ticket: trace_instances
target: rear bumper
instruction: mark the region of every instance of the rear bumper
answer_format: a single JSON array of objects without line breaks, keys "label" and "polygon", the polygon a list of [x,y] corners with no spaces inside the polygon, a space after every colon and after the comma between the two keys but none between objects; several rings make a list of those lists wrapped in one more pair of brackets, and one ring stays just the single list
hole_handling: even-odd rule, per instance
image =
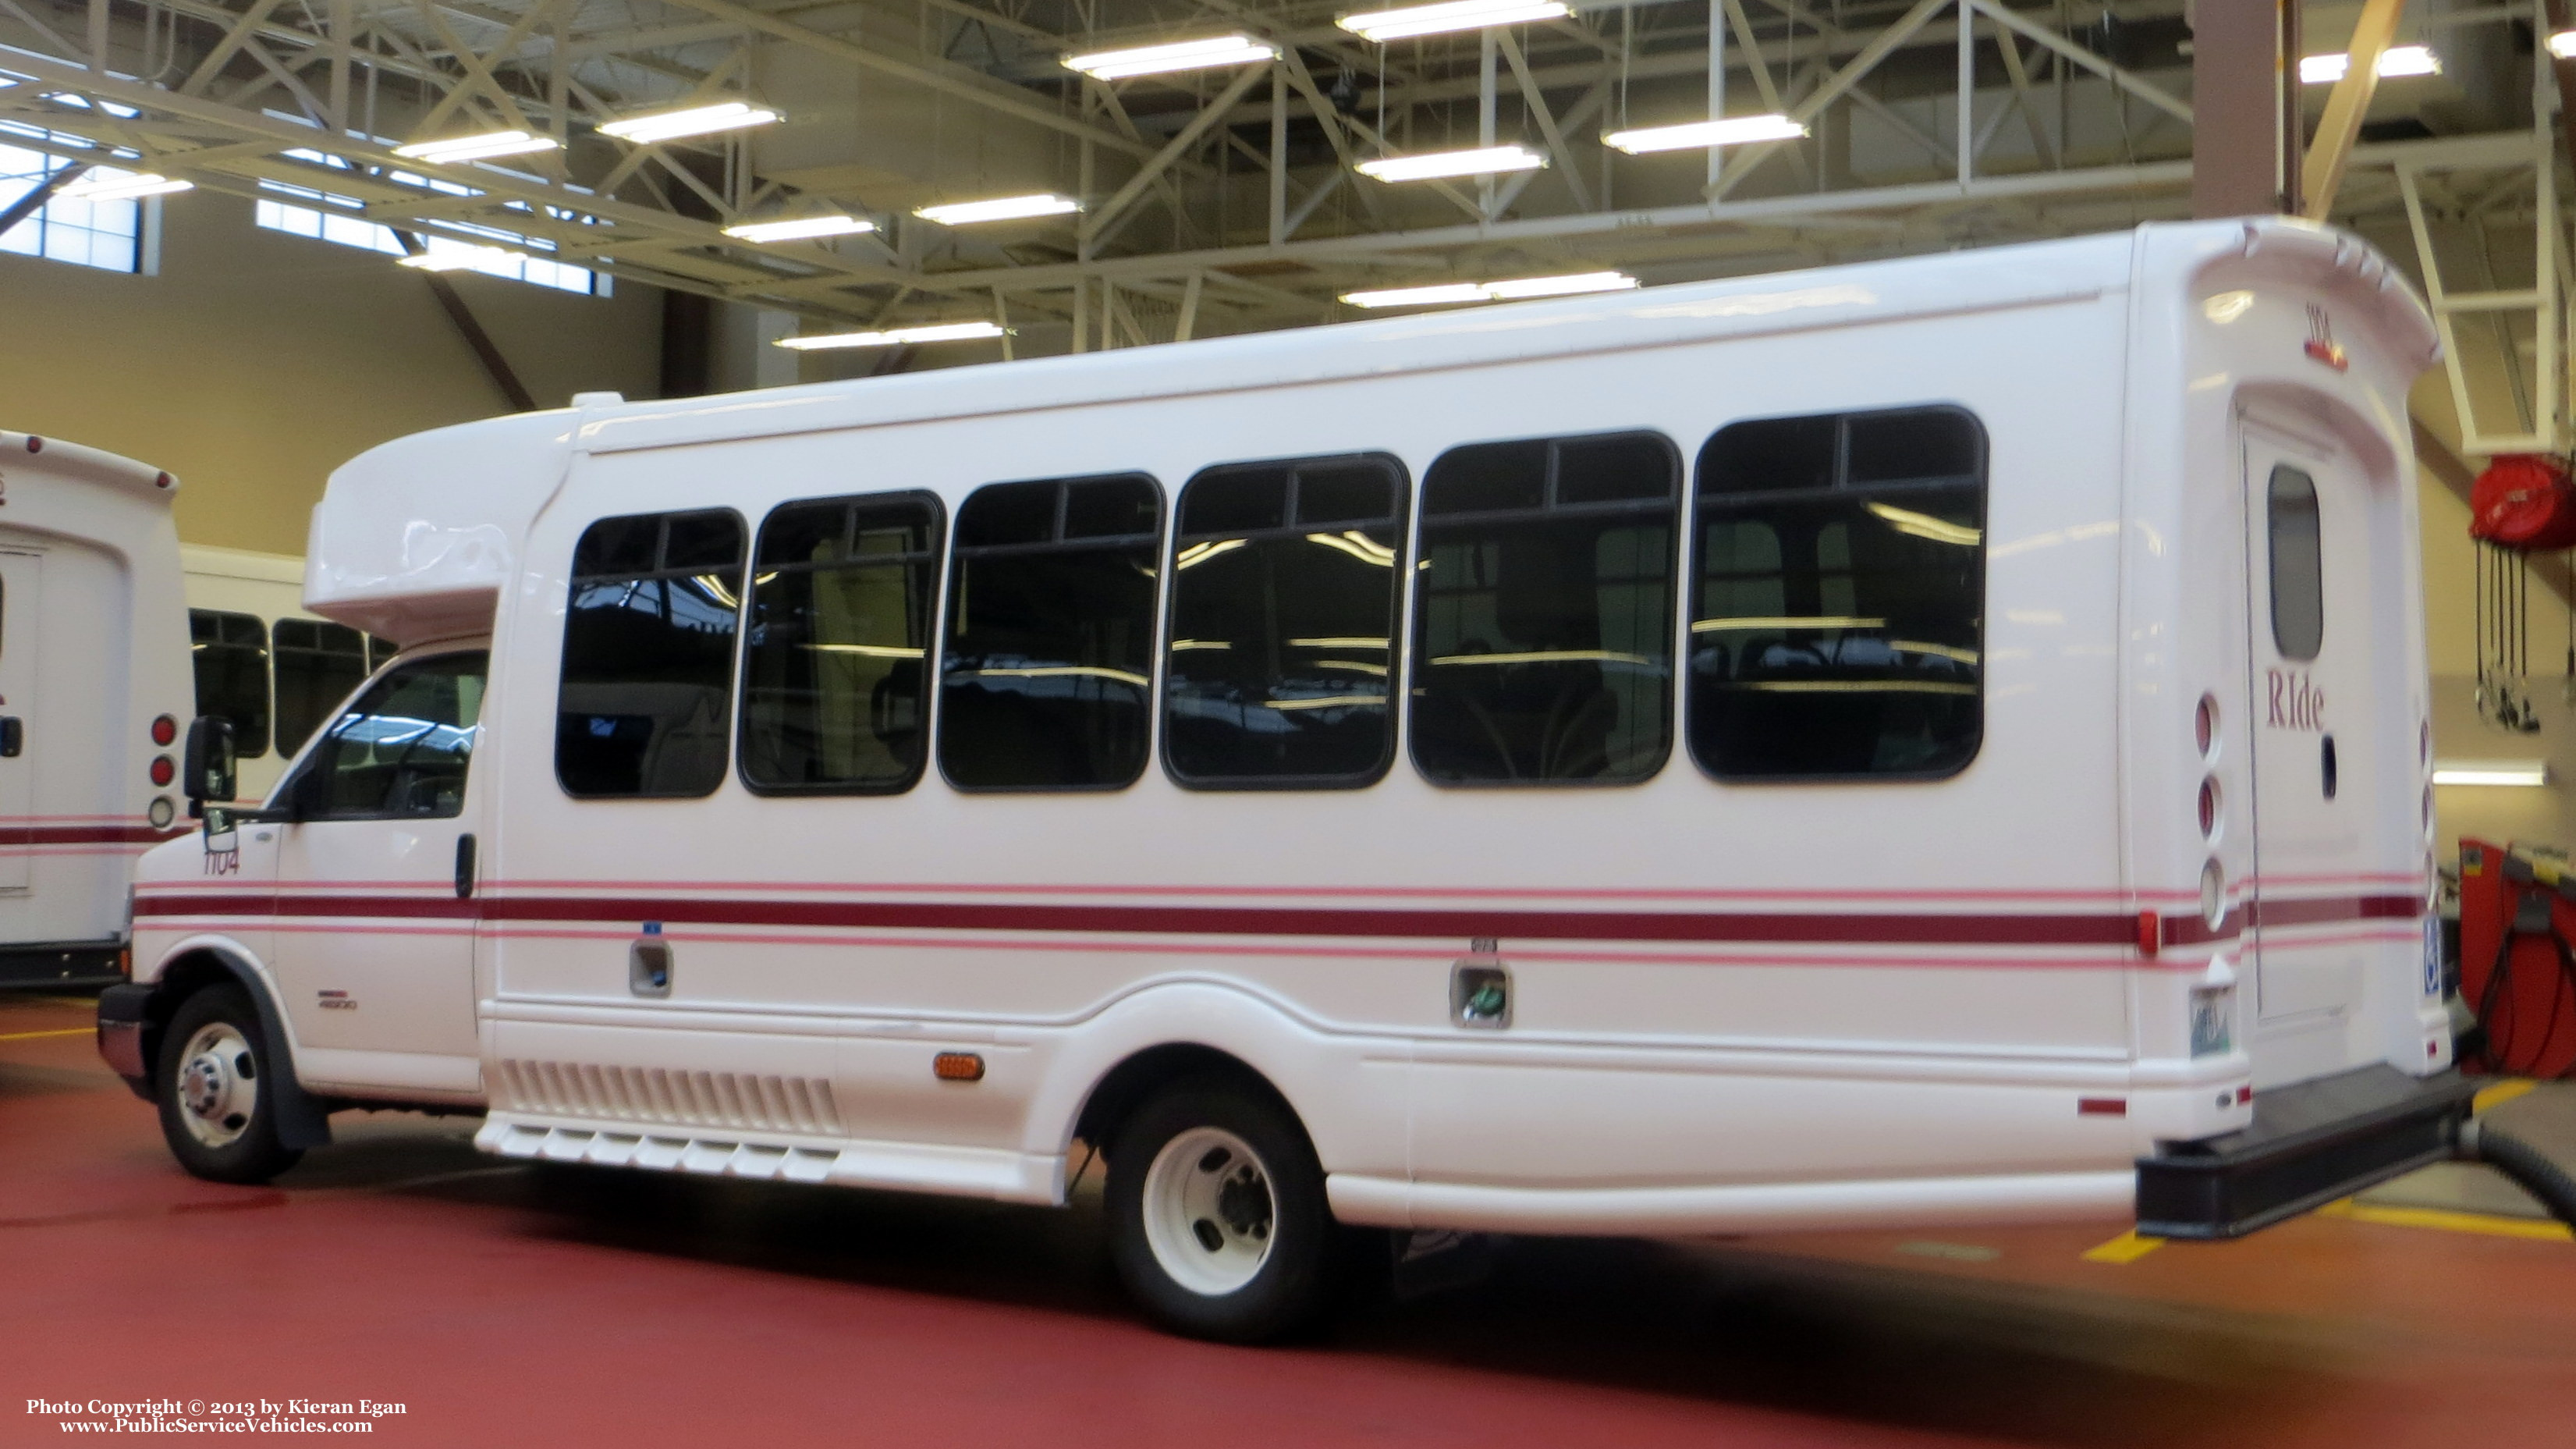
[{"label": "rear bumper", "polygon": [[123,981],[123,941],[100,942],[33,943],[0,947],[0,989],[70,989],[101,985]]},{"label": "rear bumper", "polygon": [[2140,1233],[2188,1239],[2220,1239],[2241,1236],[2451,1155],[2456,1124],[2467,1115],[2478,1084],[2453,1072],[2417,1079],[2383,1063],[2262,1093],[2255,1099],[2253,1125],[2241,1131],[2200,1142],[2170,1143],[2137,1163],[2136,1214]]}]

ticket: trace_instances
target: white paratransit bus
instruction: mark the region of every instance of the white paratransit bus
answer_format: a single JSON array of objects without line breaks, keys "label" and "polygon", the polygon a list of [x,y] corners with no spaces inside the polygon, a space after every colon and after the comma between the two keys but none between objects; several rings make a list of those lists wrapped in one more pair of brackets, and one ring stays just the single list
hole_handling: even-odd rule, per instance
[{"label": "white paratransit bus", "polygon": [[172,501],[179,484],[170,474],[126,458],[45,436],[0,430],[0,988],[91,986],[123,980],[131,868],[142,850],[186,831],[176,777],[181,723],[189,718],[188,655]]},{"label": "white paratransit bus", "polygon": [[2437,1156],[2465,1104],[2427,942],[2430,753],[2407,385],[2437,354],[2425,308],[2362,241],[2292,221],[2148,226],[2126,234],[910,376],[494,419],[387,443],[338,471],[312,523],[307,604],[403,644],[265,802],[146,857],[135,982],[102,1003],[105,1054],[154,1098],[181,1161],[227,1181],[277,1173],[348,1104],[488,1109],[477,1143],[507,1157],[1057,1203],[1098,1146],[1117,1263],[1149,1311],[1185,1332],[1258,1338],[1314,1310],[1344,1228],[1650,1234],[2115,1217],[2180,1236],[2241,1233]]}]

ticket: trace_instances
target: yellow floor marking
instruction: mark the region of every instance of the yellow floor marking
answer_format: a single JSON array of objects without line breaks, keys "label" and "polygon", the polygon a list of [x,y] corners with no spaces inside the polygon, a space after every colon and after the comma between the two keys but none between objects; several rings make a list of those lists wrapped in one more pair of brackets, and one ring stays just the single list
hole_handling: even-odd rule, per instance
[{"label": "yellow floor marking", "polygon": [[2124,1264],[2133,1262],[2162,1246],[2165,1240],[2159,1237],[2143,1235],[2132,1230],[2083,1252],[2080,1256],[2085,1261],[2116,1264]]},{"label": "yellow floor marking", "polygon": [[2472,1108],[2474,1112],[2484,1112],[2535,1090],[2537,1082],[2527,1079],[2508,1079],[2480,1090],[2473,1099]]},{"label": "yellow floor marking", "polygon": [[73,1036],[88,1036],[94,1034],[94,1027],[41,1031],[5,1034],[0,1034],[0,1041],[10,1041]]},{"label": "yellow floor marking", "polygon": [[2381,1225],[2422,1228],[2485,1235],[2556,1241],[2576,1241],[2576,1230],[2557,1222],[2437,1209],[2375,1206],[2344,1199],[2317,1209],[2316,1215]]}]

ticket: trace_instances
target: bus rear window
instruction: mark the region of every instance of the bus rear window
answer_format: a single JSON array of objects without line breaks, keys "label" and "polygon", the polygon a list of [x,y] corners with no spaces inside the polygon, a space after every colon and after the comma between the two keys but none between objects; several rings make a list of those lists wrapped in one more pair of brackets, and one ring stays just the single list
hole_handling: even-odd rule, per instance
[{"label": "bus rear window", "polygon": [[270,747],[270,662],[267,626],[257,615],[192,608],[189,617],[197,714],[225,718],[233,724],[236,754],[246,759],[265,755]]},{"label": "bus rear window", "polygon": [[1981,742],[1985,440],[1974,417],[1951,407],[1738,422],[1718,432],[1701,451],[1687,711],[1690,749],[1701,766],[1722,780],[1765,780],[1944,776],[1965,767]]},{"label": "bus rear window", "polygon": [[733,660],[744,551],[744,526],[732,511],[708,511],[602,519],[586,529],[576,549],[568,606],[558,710],[556,772],[563,789],[577,797],[685,797],[709,795],[721,784],[726,768]]},{"label": "bus rear window", "polygon": [[1122,788],[1137,779],[1146,761],[1161,499],[1158,484],[1141,474],[986,485],[965,499],[957,512],[946,637],[942,649],[938,758],[945,777],[960,790]]}]

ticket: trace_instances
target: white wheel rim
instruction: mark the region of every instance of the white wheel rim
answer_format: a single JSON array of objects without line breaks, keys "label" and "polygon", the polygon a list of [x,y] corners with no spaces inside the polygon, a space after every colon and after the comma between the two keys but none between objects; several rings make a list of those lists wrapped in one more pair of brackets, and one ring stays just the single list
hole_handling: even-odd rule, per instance
[{"label": "white wheel rim", "polygon": [[1212,1297],[1236,1292],[1256,1277],[1275,1246],[1273,1193],[1266,1165],[1242,1138],[1222,1129],[1198,1126],[1176,1135],[1159,1151],[1144,1176],[1142,1214],[1146,1239],[1158,1265],[1173,1281],[1191,1292]]},{"label": "white wheel rim", "polygon": [[216,1021],[201,1028],[186,1044],[175,1085],[182,1119],[194,1140],[209,1148],[222,1148],[238,1140],[248,1129],[257,1107],[257,1068],[250,1044],[233,1025]]}]

